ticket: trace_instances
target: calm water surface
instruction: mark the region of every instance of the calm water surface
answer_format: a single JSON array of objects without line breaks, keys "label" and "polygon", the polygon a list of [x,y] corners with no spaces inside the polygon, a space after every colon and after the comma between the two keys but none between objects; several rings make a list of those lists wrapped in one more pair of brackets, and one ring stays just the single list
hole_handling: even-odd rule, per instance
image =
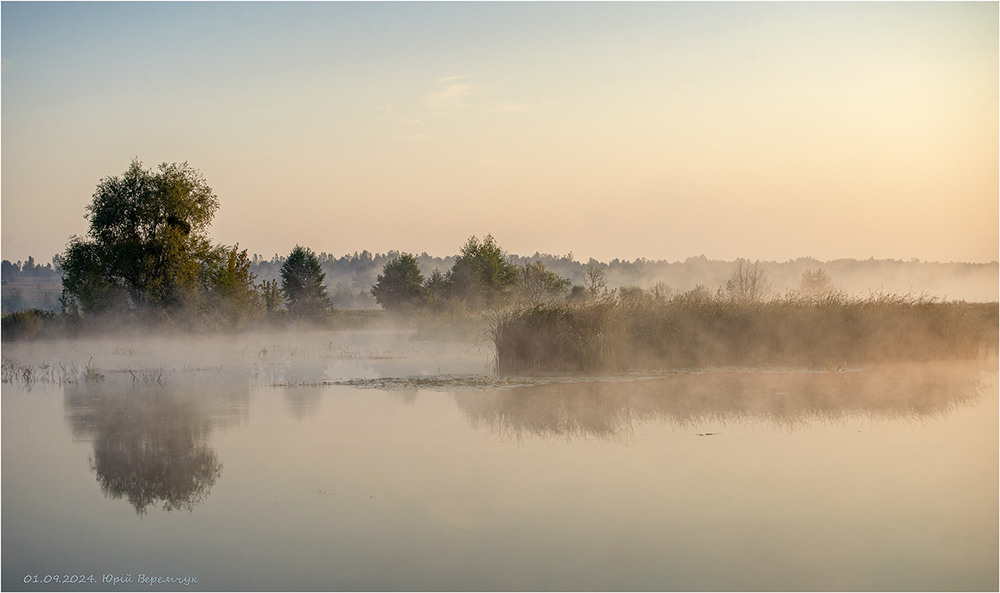
[{"label": "calm water surface", "polygon": [[[3,345],[3,358],[31,367],[33,378],[2,385],[2,587],[16,590],[998,590],[998,419],[996,355],[963,365],[930,364],[824,371],[745,369],[592,379],[480,379],[489,373],[489,352],[471,345],[420,341],[400,332],[369,332],[162,341],[128,339]],[[139,580],[152,576],[189,580],[152,586]],[[55,583],[46,575],[90,579],[96,582]],[[87,366],[105,376],[102,381],[85,381],[82,372]],[[79,381],[61,383],[75,368]]]}]

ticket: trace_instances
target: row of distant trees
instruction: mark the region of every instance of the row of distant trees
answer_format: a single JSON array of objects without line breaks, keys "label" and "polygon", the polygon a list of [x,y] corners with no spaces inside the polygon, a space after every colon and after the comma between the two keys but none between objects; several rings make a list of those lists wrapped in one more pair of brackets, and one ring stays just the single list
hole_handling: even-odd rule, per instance
[{"label": "row of distant trees", "polygon": [[483,241],[472,235],[465,243],[451,268],[444,272],[436,267],[429,277],[424,277],[413,254],[404,253],[387,262],[370,291],[378,304],[390,311],[410,312],[422,308],[438,311],[459,307],[465,310],[475,311],[516,300],[534,303],[567,297],[570,291],[570,281],[547,270],[541,262],[517,266],[509,262],[507,255],[497,244],[490,234]]},{"label": "row of distant trees", "polygon": [[19,276],[23,275],[27,277],[46,276],[54,274],[58,274],[58,270],[49,262],[44,265],[36,263],[34,257],[29,256],[26,261],[22,262],[21,261],[13,262],[6,260],[0,261],[0,278],[2,278],[4,283]]},{"label": "row of distant trees", "polygon": [[[476,310],[499,305],[532,306],[559,302],[580,303],[615,297],[616,290],[609,290],[603,269],[593,265],[587,266],[583,285],[573,285],[571,281],[547,269],[541,261],[512,265],[490,235],[480,242],[474,235],[468,240],[451,269],[444,273],[437,269],[427,279],[423,275],[413,254],[405,253],[389,260],[370,292],[385,310],[408,312],[424,308],[440,309],[444,303],[459,302],[467,309]],[[738,260],[724,289],[719,288],[715,295],[703,286],[696,287],[690,294],[743,302],[762,301],[773,295],[766,273],[759,261]],[[829,274],[820,268],[803,272],[797,294],[806,297],[816,297],[834,293],[836,289]],[[638,286],[625,286],[618,290],[623,297],[643,291]],[[652,287],[652,292],[660,296],[668,296],[672,289],[662,284]]]},{"label": "row of distant trees", "polygon": [[[803,273],[821,268],[837,279],[837,287],[851,295],[862,296],[871,292],[892,293],[922,292],[934,297],[989,302],[996,301],[998,274],[997,263],[948,263],[885,259],[842,259],[826,261],[801,256],[793,260],[762,262],[773,291],[784,293],[799,287]],[[605,273],[608,285],[616,287],[635,286],[650,287],[660,281],[678,290],[685,291],[699,285],[711,287],[725,286],[736,262],[696,256],[677,261],[637,259],[633,261],[613,260],[609,262],[575,260],[573,254],[559,255],[536,253],[532,255],[507,254],[507,260],[514,265],[542,262],[548,270],[583,285],[589,268],[594,267]],[[386,263],[400,255],[399,251],[391,250],[387,252],[360,251],[337,256],[324,252],[316,253],[323,270],[328,291],[337,308],[369,308],[377,306],[369,291]],[[37,288],[48,292],[49,286],[56,287],[53,308],[58,309],[58,294],[61,289],[61,272],[57,269],[61,254],[49,258],[50,263],[37,263],[33,257],[23,262],[4,261],[0,280],[5,286],[21,288],[28,300],[37,300]],[[280,269],[289,253],[278,254],[265,258],[251,251],[251,271],[259,280],[281,280]],[[449,270],[457,256],[433,256],[424,252],[414,255],[424,276],[429,276],[435,268]]]},{"label": "row of distant trees", "polygon": [[[123,174],[101,180],[87,209],[88,231],[84,236],[72,236],[64,253],[56,258],[62,277],[61,309],[70,316],[79,318],[120,312],[147,318],[184,319],[201,325],[240,326],[258,318],[326,319],[334,308],[324,283],[325,275],[319,257],[309,248],[297,246],[280,263],[280,286],[276,279],[261,280],[250,270],[254,262],[238,245],[213,245],[207,232],[220,203],[201,173],[186,164],[164,164],[148,170],[135,160]],[[541,262],[515,266],[490,235],[481,241],[473,235],[445,273],[438,268],[425,280],[413,255],[401,254],[387,262],[369,293],[387,310],[476,311],[520,298],[533,302],[570,296],[570,281],[548,271]]]},{"label": "row of distant trees", "polygon": [[[201,325],[240,326],[257,319],[281,318],[320,320],[329,316],[334,306],[326,287],[323,264],[333,261],[326,253],[319,256],[307,247],[297,246],[285,257],[267,262],[234,245],[213,244],[207,232],[220,202],[202,175],[186,163],[163,164],[148,170],[136,159],[122,175],[101,179],[87,208],[89,228],[85,235],[71,237],[65,251],[53,259],[62,277],[62,312],[75,317],[124,312],[153,318],[186,319]],[[501,248],[490,234],[481,240],[472,235],[446,269],[437,267],[425,278],[415,255],[401,252],[387,261],[368,292],[383,309],[398,312],[473,312],[501,305],[532,305],[558,301],[580,302],[614,295],[608,288],[603,268],[592,261],[587,265],[580,285],[548,269],[540,259],[517,262]],[[726,285],[725,294],[737,300],[765,299],[770,288],[760,262],[739,261]],[[808,270],[801,279],[803,293],[816,294],[834,290],[829,277],[823,270]],[[25,264],[4,262],[3,277],[43,268],[30,260]],[[279,264],[279,278],[261,279],[252,269]],[[375,264],[373,257],[356,256],[349,261],[359,273]]]}]

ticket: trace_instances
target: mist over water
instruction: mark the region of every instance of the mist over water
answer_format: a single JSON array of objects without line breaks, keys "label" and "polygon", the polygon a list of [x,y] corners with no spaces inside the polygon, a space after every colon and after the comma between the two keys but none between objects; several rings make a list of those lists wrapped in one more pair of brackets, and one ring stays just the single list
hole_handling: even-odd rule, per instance
[{"label": "mist over water", "polygon": [[998,263],[998,5],[994,3],[75,3],[3,2],[3,249],[0,262],[2,589],[27,591],[544,590],[998,590],[1000,267]]},{"label": "mist over water", "polygon": [[[184,589],[211,590],[884,590],[980,590],[997,588],[997,355],[994,349],[973,360],[873,365],[825,370],[775,367],[682,369],[604,375],[497,376],[492,371],[493,353],[483,342],[426,340],[411,330],[376,330],[164,338],[144,337],[6,343],[3,352],[3,588],[7,590],[108,590],[104,575],[133,577],[114,590],[176,590],[178,586],[139,584],[138,574],[198,578]],[[96,583],[34,583],[31,579],[55,574],[95,576]]]}]

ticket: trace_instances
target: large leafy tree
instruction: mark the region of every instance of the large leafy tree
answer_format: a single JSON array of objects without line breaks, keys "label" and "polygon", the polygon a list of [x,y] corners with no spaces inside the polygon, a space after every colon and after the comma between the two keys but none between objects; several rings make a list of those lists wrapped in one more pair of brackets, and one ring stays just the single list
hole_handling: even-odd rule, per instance
[{"label": "large leafy tree", "polygon": [[447,276],[452,295],[472,306],[490,305],[509,293],[518,280],[519,275],[518,268],[508,262],[504,253],[490,234],[481,242],[474,236],[469,238]]},{"label": "large leafy tree", "polygon": [[282,266],[280,271],[285,302],[290,315],[295,318],[308,318],[319,319],[327,315],[333,307],[323,283],[325,276],[318,258],[312,250],[296,245]]},{"label": "large leafy tree", "polygon": [[387,310],[394,310],[398,311],[410,309],[418,305],[423,301],[425,294],[424,279],[415,258],[412,254],[404,253],[385,264],[382,274],[378,275],[376,283],[371,289],[371,293],[375,298],[377,303]]},{"label": "large leafy tree", "polygon": [[122,176],[107,177],[99,183],[87,211],[90,228],[84,237],[72,236],[61,262],[65,299],[87,311],[98,311],[116,308],[154,308],[180,305],[203,285],[204,265],[215,257],[207,232],[219,204],[217,198],[201,174],[186,163],[162,164],[155,170],[144,169],[141,162],[134,160]]}]

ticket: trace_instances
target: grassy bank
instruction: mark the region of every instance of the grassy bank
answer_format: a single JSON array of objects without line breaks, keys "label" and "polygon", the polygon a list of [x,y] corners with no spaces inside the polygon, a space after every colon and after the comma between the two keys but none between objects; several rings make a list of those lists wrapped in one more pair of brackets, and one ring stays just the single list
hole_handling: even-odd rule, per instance
[{"label": "grassy bank", "polygon": [[495,312],[490,321],[490,336],[495,346],[497,370],[503,374],[567,372],[611,372],[629,370],[714,366],[767,365],[826,368],[867,363],[972,358],[984,348],[997,347],[998,308],[996,303],[939,302],[897,295],[877,295],[857,300],[835,295],[819,299],[789,298],[758,302],[741,302],[712,297],[659,299],[644,295],[631,299],[609,298],[582,305],[557,304]]},{"label": "grassy bank", "polygon": [[222,333],[252,333],[262,331],[291,331],[386,329],[411,328],[420,338],[429,339],[475,341],[482,335],[483,321],[480,313],[467,311],[417,312],[407,315],[401,315],[379,309],[336,309],[321,319],[292,319],[285,315],[257,318],[229,326],[218,323],[206,322],[204,316],[187,317],[137,313],[133,312],[84,316],[30,309],[2,315],[2,341],[90,337],[103,335],[158,334],[183,334],[206,335]]}]

